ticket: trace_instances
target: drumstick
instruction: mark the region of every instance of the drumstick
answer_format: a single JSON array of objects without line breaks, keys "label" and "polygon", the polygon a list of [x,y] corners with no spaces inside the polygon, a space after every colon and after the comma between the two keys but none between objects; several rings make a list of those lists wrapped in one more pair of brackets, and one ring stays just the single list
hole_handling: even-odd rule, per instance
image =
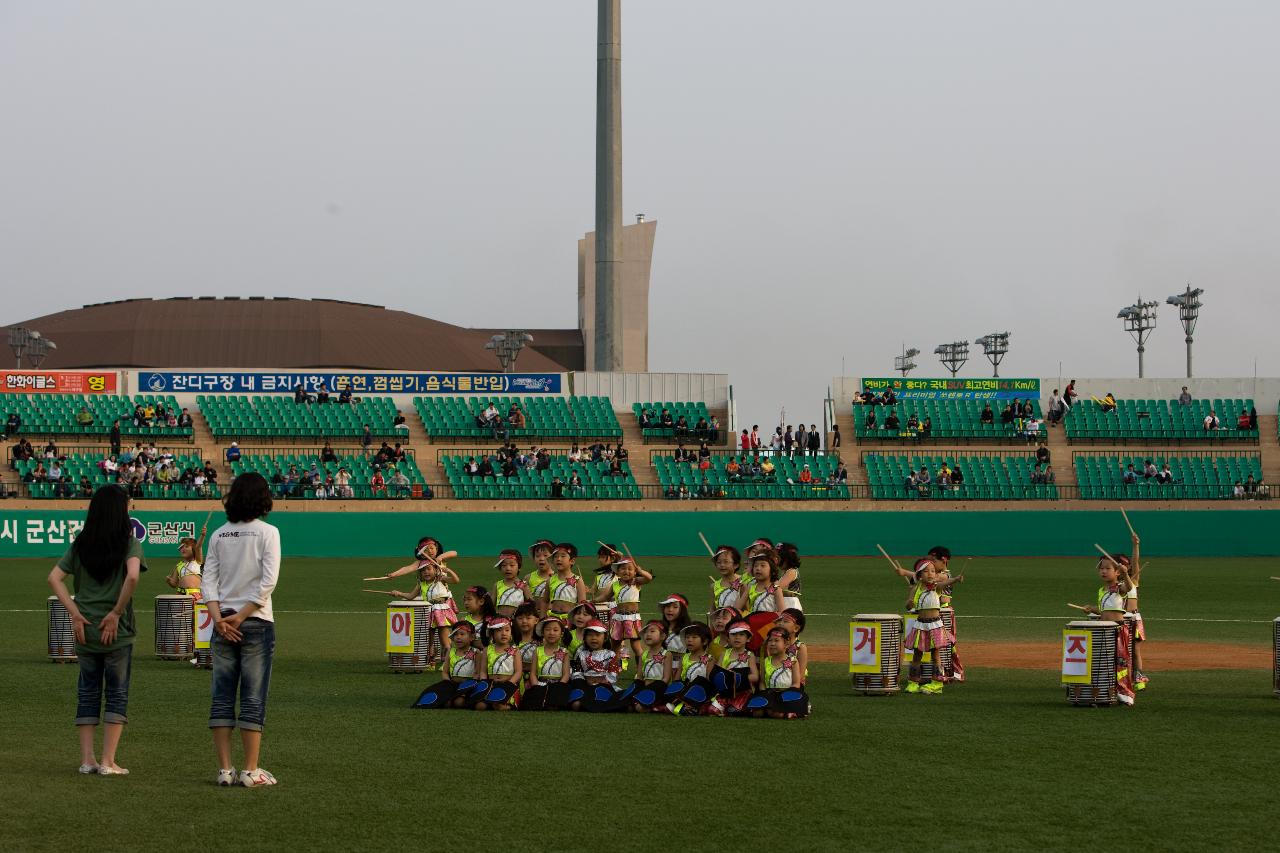
[{"label": "drumstick", "polygon": [[1280,581],[1280,577],[1272,576],[1269,578],[1274,581]]},{"label": "drumstick", "polygon": [[598,544],[605,548],[615,555],[620,555],[620,552],[615,548],[600,540],[597,540]]},{"label": "drumstick", "polygon": [[1095,548],[1105,557],[1113,563],[1118,567],[1121,564],[1116,559],[1109,554],[1099,545],[1095,542]]},{"label": "drumstick", "polygon": [[361,589],[362,592],[384,595],[391,596],[395,596],[395,591],[378,590],[368,589]]},{"label": "drumstick", "polygon": [[384,576],[368,577],[362,578],[362,580],[367,581],[377,581],[388,580],[391,578],[385,574]]},{"label": "drumstick", "polygon": [[708,551],[709,555],[713,558],[715,557],[715,552],[710,545],[708,541],[701,531],[698,531],[698,535],[700,539]]},{"label": "drumstick", "polygon": [[1067,606],[1071,608],[1085,612],[1089,612],[1089,608],[1068,602]]},{"label": "drumstick", "polygon": [[1130,521],[1124,508],[1121,506],[1120,511],[1129,530],[1132,536],[1136,537],[1137,535]]},{"label": "drumstick", "polygon": [[890,563],[894,568],[900,571],[904,571],[901,567],[883,548],[878,542],[876,546],[882,554]]},{"label": "drumstick", "polygon": [[206,517],[205,521],[202,526],[202,528],[206,529],[209,521],[214,511],[210,511]]}]

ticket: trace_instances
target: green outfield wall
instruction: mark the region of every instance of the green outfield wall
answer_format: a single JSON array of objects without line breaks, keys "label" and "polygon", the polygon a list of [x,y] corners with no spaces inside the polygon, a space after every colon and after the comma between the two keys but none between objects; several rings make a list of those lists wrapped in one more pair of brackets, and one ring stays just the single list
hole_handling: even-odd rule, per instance
[{"label": "green outfield wall", "polygon": [[[575,512],[447,513],[277,512],[268,519],[280,528],[285,556],[345,557],[409,557],[419,536],[433,535],[464,555],[491,554],[504,547],[524,548],[537,537],[573,542],[584,552],[595,550],[597,540],[624,542],[637,554],[681,556],[705,554],[697,534],[701,532],[714,544],[724,542],[741,545],[758,536],[796,542],[805,555],[874,555],[879,542],[892,554],[915,554],[934,544],[946,544],[959,554],[999,556],[1094,556],[1094,542],[1108,549],[1127,549],[1128,534],[1119,511],[1075,511],[855,512]],[[1128,513],[1143,538],[1144,556],[1280,556],[1280,511],[1270,509],[1217,511],[1135,510]],[[0,557],[58,557],[78,530],[83,512],[0,509]],[[202,512],[137,511],[134,528],[150,558],[176,554],[178,538],[192,534],[207,516]]]}]

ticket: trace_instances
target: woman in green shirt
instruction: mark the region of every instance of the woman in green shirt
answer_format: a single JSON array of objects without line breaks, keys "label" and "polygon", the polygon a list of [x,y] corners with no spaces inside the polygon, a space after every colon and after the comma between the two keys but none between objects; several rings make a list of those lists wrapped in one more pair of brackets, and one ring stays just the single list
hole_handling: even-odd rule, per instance
[{"label": "woman in green shirt", "polygon": [[[78,696],[76,719],[81,749],[81,774],[126,775],[129,771],[116,764],[116,753],[127,717],[132,649],[136,633],[132,600],[142,567],[141,544],[133,537],[126,492],[117,485],[100,487],[90,501],[83,529],[48,576],[50,585],[72,620],[79,663]],[[102,763],[95,759],[94,738],[100,715],[104,726]],[[75,599],[71,597],[64,579],[74,577]],[[105,691],[105,715],[101,713]]]}]

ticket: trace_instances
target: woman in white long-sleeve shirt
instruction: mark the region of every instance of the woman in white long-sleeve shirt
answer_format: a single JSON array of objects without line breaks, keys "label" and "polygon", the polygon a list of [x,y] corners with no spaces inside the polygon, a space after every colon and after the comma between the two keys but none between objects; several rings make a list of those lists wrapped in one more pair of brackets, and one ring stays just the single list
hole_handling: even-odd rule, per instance
[{"label": "woman in white long-sleeve shirt", "polygon": [[[275,642],[271,595],[277,583],[281,552],[279,530],[263,520],[273,508],[270,486],[259,473],[243,473],[234,480],[224,502],[228,523],[217,529],[210,537],[201,585],[202,595],[214,620],[214,635],[211,642],[213,668],[210,722],[219,766],[217,784],[253,787],[276,784],[276,778],[258,765]],[[243,749],[243,768],[237,777],[231,758],[232,729],[239,727]],[[237,690],[240,706],[236,714]]]}]

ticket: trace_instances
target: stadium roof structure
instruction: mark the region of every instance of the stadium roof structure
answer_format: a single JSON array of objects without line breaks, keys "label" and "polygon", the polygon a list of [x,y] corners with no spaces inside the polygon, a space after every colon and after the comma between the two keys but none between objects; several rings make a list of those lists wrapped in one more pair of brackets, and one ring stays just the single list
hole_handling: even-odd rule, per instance
[{"label": "stadium roof structure", "polygon": [[[166,299],[132,299],[94,304],[12,324],[35,329],[58,345],[41,366],[45,369],[207,367],[230,368],[357,368],[387,370],[497,371],[497,358],[483,347],[492,335],[505,329],[470,329],[375,305],[328,299],[179,297]],[[521,352],[515,368],[522,372],[559,372],[584,369],[583,337],[579,329],[527,329],[535,340]]]}]

